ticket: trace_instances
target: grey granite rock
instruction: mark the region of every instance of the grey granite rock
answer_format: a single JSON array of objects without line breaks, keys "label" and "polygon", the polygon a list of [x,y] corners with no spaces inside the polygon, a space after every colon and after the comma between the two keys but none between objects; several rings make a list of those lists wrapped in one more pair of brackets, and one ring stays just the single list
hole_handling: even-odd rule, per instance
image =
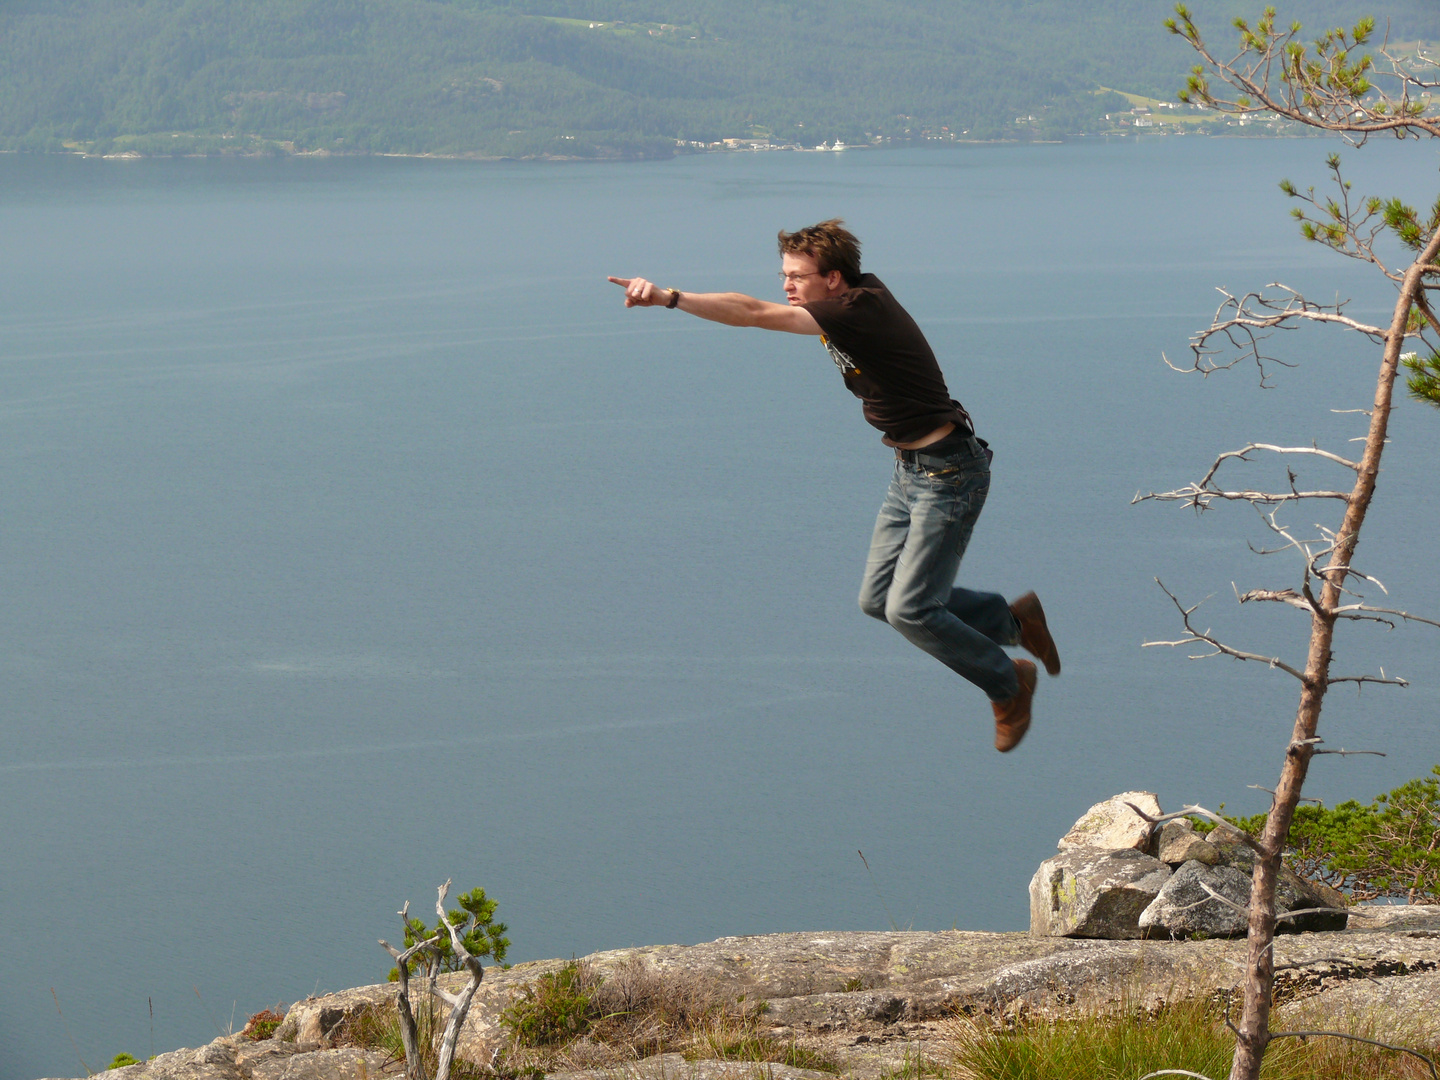
[{"label": "grey granite rock", "polygon": [[145,1062],[105,1072],[105,1080],[380,1080],[403,1073],[403,1064],[391,1060],[383,1051],[354,1048],[322,1049],[313,1044],[271,1039],[252,1042],[239,1034],[220,1038],[197,1049],[186,1049],[159,1055]]},{"label": "grey granite rock", "polygon": [[339,1048],[287,1055],[276,1055],[256,1063],[250,1074],[251,1080],[378,1080],[382,1077],[404,1073],[403,1063],[391,1059],[382,1051],[353,1048]]},{"label": "grey granite rock", "polygon": [[1210,895],[1206,887],[1241,906],[1248,904],[1251,882],[1245,873],[1231,866],[1208,866],[1196,860],[1184,864],[1166,881],[1153,901],[1138,917],[1139,927],[1150,936],[1168,935],[1173,938],[1203,937],[1231,937],[1245,934],[1247,924],[1245,915]]},{"label": "grey granite rock", "polygon": [[161,1054],[145,1062],[106,1072],[106,1080],[249,1080],[237,1065],[235,1039],[219,1039],[197,1049],[184,1049]]},{"label": "grey granite rock", "polygon": [[1142,937],[1139,915],[1150,905],[1172,873],[1166,864],[1135,849],[1107,850],[1092,848],[1073,848],[1043,862],[1030,882],[1031,934],[1038,936],[1090,937],[1117,940]]}]

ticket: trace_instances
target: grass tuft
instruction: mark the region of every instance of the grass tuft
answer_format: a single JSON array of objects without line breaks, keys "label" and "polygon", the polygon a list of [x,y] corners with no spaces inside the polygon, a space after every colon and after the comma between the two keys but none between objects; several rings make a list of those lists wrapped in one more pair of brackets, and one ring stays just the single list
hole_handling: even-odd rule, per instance
[{"label": "grass tuft", "polygon": [[[947,1026],[949,1080],[1130,1080],[1159,1069],[1183,1069],[1219,1080],[1229,1075],[1235,1040],[1213,1002],[1186,1000],[1147,1010],[1097,1011],[1077,1018],[1060,1020],[1022,1019],[1009,1030],[982,1019],[960,1018]],[[1422,1061],[1394,1051],[1338,1038],[1306,1038],[1274,1041],[1265,1057],[1261,1080],[1429,1080],[1430,1072]],[[1337,1021],[1331,1029],[1391,1042],[1371,1024]]]},{"label": "grass tuft", "polygon": [[1200,1002],[1188,1002],[1147,1012],[1138,1010],[1117,1016],[1098,1013],[1071,1020],[1022,1019],[1013,1030],[1000,1030],[980,1021],[956,1021],[951,1028],[953,1039],[953,1076],[959,1080],[1129,1080],[1161,1068],[1184,1069],[1217,1079],[1228,1074],[1234,1043],[1208,1006]]},{"label": "grass tuft", "polygon": [[780,1064],[794,1068],[833,1073],[841,1072],[841,1064],[822,1052],[791,1039],[781,1039],[758,1031],[752,1022],[735,1022],[731,1019],[721,1018],[697,1030],[683,1052],[687,1061],[722,1060]]}]

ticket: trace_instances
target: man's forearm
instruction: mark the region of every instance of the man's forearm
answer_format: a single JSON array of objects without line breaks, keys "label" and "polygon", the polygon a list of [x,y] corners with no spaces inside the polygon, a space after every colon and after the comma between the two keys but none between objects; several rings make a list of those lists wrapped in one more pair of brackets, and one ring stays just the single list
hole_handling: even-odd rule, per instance
[{"label": "man's forearm", "polygon": [[772,303],[741,293],[688,293],[658,286],[653,282],[641,277],[625,278],[611,276],[608,280],[626,290],[626,307],[676,307],[697,317],[731,326],[754,327],[800,334],[819,335],[822,331],[810,313],[799,305]]},{"label": "man's forearm", "polygon": [[698,317],[731,326],[759,328],[801,334],[815,335],[821,332],[811,315],[801,307],[763,301],[742,293],[682,293],[677,308]]},{"label": "man's forearm", "polygon": [[678,305],[679,309],[701,318],[731,326],[762,326],[766,308],[773,308],[781,305],[767,303],[749,295],[731,292],[723,293],[682,293]]}]

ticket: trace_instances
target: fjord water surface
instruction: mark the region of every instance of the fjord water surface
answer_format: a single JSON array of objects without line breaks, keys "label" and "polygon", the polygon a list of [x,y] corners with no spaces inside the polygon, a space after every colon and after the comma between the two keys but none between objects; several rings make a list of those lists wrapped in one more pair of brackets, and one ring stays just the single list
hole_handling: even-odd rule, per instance
[{"label": "fjord water surface", "polygon": [[[1297,333],[1275,344],[1300,365],[1262,393],[1251,366],[1203,381],[1170,372],[1218,296],[1280,280],[1385,319],[1391,294],[1373,275],[1299,241],[1274,182],[1322,183],[1324,141],[1159,140],[929,151],[719,155],[640,164],[485,164],[419,161],[109,161],[0,157],[0,470],[0,701],[0,851],[0,1079],[79,1075],[123,1050],[138,1056],[200,1042],[272,1002],[382,979],[401,901],[426,911],[443,879],[497,896],[517,960],[788,929],[1023,929],[1030,873],[1088,804],[1126,789],[1261,811],[1293,713],[1294,685],[1282,674],[1140,645],[1178,632],[1156,576],[1246,647],[1296,656],[1306,628],[1288,612],[1237,612],[1231,585],[1293,585],[1295,562],[1247,554],[1265,536],[1248,510],[1195,514],[1130,498],[1198,478],[1216,452],[1256,440],[1346,448],[1371,397],[1377,350],[1359,339]],[[986,700],[855,607],[859,571],[891,460],[814,340],[706,325],[677,311],[625,311],[605,274],[643,274],[688,290],[734,289],[778,298],[774,233],[839,214],[864,238],[866,259],[928,332],[951,383],[996,451],[994,488],[962,571],[962,582],[1045,599],[1066,671],[1041,685],[1029,740],[1006,758],[993,752]],[[1313,795],[1367,799],[1440,761],[1435,631],[1345,631],[1340,665],[1409,676],[1411,689],[1336,692],[1322,724],[1331,745],[1385,750],[1389,758],[1324,758],[1312,772]],[[1402,401],[1362,557],[1399,607],[1440,612],[1440,585],[1423,560],[1440,528],[1433,483],[1440,413]],[[1381,144],[1348,153],[1358,188],[1429,204],[1438,160],[1430,146]],[[1322,518],[1308,507],[1288,519],[1303,531]]]}]

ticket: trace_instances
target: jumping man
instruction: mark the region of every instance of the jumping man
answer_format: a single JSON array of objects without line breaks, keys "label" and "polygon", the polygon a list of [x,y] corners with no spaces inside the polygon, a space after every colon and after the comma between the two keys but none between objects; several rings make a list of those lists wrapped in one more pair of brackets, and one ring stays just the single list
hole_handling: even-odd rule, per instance
[{"label": "jumping man", "polygon": [[960,403],[951,398],[935,356],[915,322],[874,274],[861,274],[859,240],[837,218],[778,237],[786,304],[763,301],[740,293],[684,293],[641,278],[608,278],[625,290],[625,306],[677,309],[717,323],[818,336],[851,392],[861,400],[864,419],[883,432],[882,442],[895,449],[895,469],[875,527],[859,598],[862,611],[893,626],[910,641],[983,690],[993,702],[996,749],[1005,753],[1018,745],[1029,727],[1037,674],[1034,662],[1009,657],[1000,646],[1019,645],[1041,660],[1050,676],[1060,674],[1060,661],[1038,598],[1031,592],[1008,604],[1003,596],[954,587],[955,576],[990,486],[989,452]]}]

